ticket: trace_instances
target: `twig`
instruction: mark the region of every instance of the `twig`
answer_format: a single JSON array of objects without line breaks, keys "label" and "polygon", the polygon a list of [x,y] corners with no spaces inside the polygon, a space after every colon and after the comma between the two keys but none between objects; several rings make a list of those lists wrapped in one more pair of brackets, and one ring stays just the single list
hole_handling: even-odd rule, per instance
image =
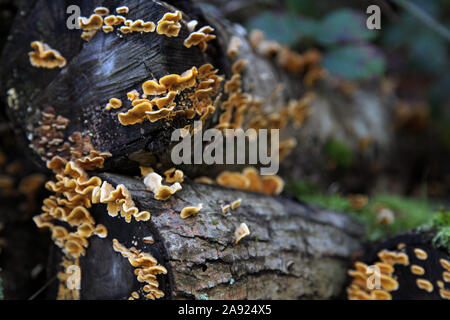
[{"label": "twig", "polygon": [[56,275],[48,281],[46,281],[48,282],[35,293],[29,298],[27,299],[29,300],[33,300],[42,292],[58,277]]},{"label": "twig", "polygon": [[409,1],[403,0],[391,0],[417,18],[424,24],[431,29],[443,37],[448,41],[450,41],[450,31],[443,25],[438,22],[432,17],[427,13],[417,6]]}]

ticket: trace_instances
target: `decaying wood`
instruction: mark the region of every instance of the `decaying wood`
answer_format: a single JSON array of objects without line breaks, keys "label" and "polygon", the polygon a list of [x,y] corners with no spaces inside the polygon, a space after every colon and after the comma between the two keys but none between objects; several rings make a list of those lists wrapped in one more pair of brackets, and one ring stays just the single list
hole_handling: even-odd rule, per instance
[{"label": "decaying wood", "polygon": [[[132,291],[138,291],[142,284],[137,281],[130,263],[112,248],[112,239],[116,239],[127,247],[134,246],[153,255],[168,269],[168,275],[157,276],[166,298],[178,299],[185,298],[234,299],[290,299],[305,298],[324,299],[335,298],[342,293],[350,257],[361,250],[360,240],[363,229],[345,215],[315,208],[281,197],[277,198],[215,186],[188,182],[183,183],[183,189],[166,202],[154,200],[152,192],[146,191],[143,183],[138,179],[112,174],[103,174],[101,178],[115,185],[121,183],[126,185],[140,209],[150,211],[153,215],[149,222],[133,222],[126,224],[122,219],[109,217],[104,205],[93,206],[94,218],[108,228],[108,237],[104,239],[92,238],[85,257],[80,260],[82,277],[80,299],[127,299]],[[241,223],[246,223],[252,233],[235,245],[232,233]],[[201,202],[205,206],[198,214],[186,219],[180,219],[180,211],[187,206],[195,206]],[[242,199],[242,205],[227,215],[221,214],[221,205],[238,199]],[[144,243],[142,238],[153,237],[154,244]],[[54,265],[59,263],[56,257]]]},{"label": "decaying wood", "polygon": [[[26,6],[16,21],[2,56],[2,94],[7,101],[7,91],[14,89],[18,97],[7,110],[22,138],[30,144],[36,137],[36,130],[42,111],[49,107],[54,107],[56,114],[71,119],[66,131],[66,137],[76,131],[90,137],[94,146],[98,150],[111,152],[114,156],[106,162],[106,170],[120,171],[125,173],[137,168],[137,162],[144,165],[164,164],[170,167],[170,140],[172,129],[184,127],[190,121],[179,117],[172,121],[145,122],[131,126],[122,126],[117,119],[117,111],[103,111],[109,99],[115,97],[126,101],[126,92],[139,88],[144,81],[173,73],[180,74],[193,66],[211,62],[227,80],[231,77],[231,66],[234,61],[244,59],[249,61],[242,74],[243,91],[253,97],[263,101],[263,110],[270,114],[285,106],[290,99],[300,98],[307,90],[302,82],[302,77],[289,74],[272,59],[265,58],[254,51],[248,41],[248,35],[242,27],[231,23],[210,10],[201,10],[185,1],[169,1],[173,6],[164,2],[148,1],[144,3],[132,0],[124,3],[131,8],[127,18],[134,19],[143,18],[157,22],[165,12],[181,9],[183,13],[182,28],[178,37],[170,38],[151,33],[126,35],[122,38],[114,34],[97,33],[91,41],[84,43],[80,38],[81,30],[68,30],[65,24],[67,18],[66,9],[68,5],[78,4],[82,9],[82,15],[88,16],[96,6],[114,6],[108,1],[99,1],[86,3],[82,1],[54,1],[36,0]],[[319,174],[326,169],[326,161],[314,161],[318,165],[311,167],[312,159],[318,159],[318,154],[323,157],[322,146],[331,138],[339,139],[356,151],[360,139],[370,138],[376,154],[369,153],[365,171],[370,171],[371,163],[380,159],[375,156],[388,149],[392,138],[390,101],[373,88],[357,89],[353,95],[345,96],[336,88],[334,79],[325,79],[321,85],[311,88],[319,96],[312,106],[311,120],[304,129],[288,128],[282,138],[292,137],[297,139],[297,146],[291,159],[282,164],[287,173],[294,167],[300,167],[301,174]],[[67,60],[67,66],[63,69],[44,70],[32,67],[28,61],[29,43],[39,39],[58,50]],[[217,38],[209,44],[207,52],[202,53],[199,48],[186,48],[182,43],[189,33],[185,23],[193,19],[199,20],[199,25],[211,25]],[[226,54],[232,36],[238,38],[241,44],[234,60],[228,58]],[[182,168],[192,176],[205,173],[205,166],[195,165]],[[207,173],[212,176],[224,169],[220,166],[207,167]],[[215,126],[219,113],[218,109],[206,126]],[[41,156],[34,147],[33,153],[38,162],[43,164]]]}]

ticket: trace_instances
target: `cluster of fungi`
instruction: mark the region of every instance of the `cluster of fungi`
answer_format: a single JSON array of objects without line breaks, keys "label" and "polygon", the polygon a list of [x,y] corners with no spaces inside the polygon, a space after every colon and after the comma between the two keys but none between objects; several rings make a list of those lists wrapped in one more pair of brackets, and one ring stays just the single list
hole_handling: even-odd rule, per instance
[{"label": "cluster of fungi", "polygon": [[[97,223],[89,210],[95,204],[105,204],[110,217],[122,217],[125,222],[151,220],[151,213],[139,210],[133,200],[130,191],[123,185],[115,186],[88,172],[103,168],[105,160],[112,154],[95,150],[89,138],[76,131],[67,140],[64,133],[70,120],[56,114],[52,108],[42,111],[42,118],[31,146],[47,163],[47,167],[53,171],[56,181],[48,181],[44,186],[54,194],[43,201],[42,214],[34,218],[36,226],[50,230],[52,239],[65,255],[61,264],[64,271],[57,274],[60,281],[58,299],[79,299],[79,288],[67,288],[68,270],[71,265],[79,266],[80,258],[86,254],[90,237],[106,238],[108,234],[106,227]],[[128,92],[122,96],[111,97],[104,110],[112,112],[122,126],[131,126],[145,122],[171,121],[178,116],[189,120],[198,119],[203,123],[214,116],[214,129],[283,129],[291,124],[295,127],[301,127],[311,112],[310,106],[316,95],[311,90],[298,99],[291,100],[285,105],[270,111],[262,109],[264,101],[244,91],[243,78],[248,61],[238,58],[241,44],[238,37],[232,37],[228,45],[227,56],[232,61],[231,76],[228,80],[210,63],[192,67],[181,74],[170,74],[143,82],[140,88]],[[124,15],[130,13],[127,6],[115,8],[116,15],[110,14],[110,9],[103,7],[96,8],[90,17],[79,17],[79,23],[82,30],[81,38],[88,41],[100,30],[108,34],[117,29],[120,34],[156,32],[167,37],[178,37],[183,22],[190,33],[183,43],[186,48],[197,47],[202,53],[208,49],[208,42],[216,39],[212,26],[202,26],[197,29],[198,21],[184,22],[181,11],[168,12],[157,22],[127,19]],[[267,58],[273,59],[276,64],[290,73],[303,76],[304,85],[309,88],[326,75],[325,70],[320,66],[321,56],[318,50],[313,49],[300,54],[274,41],[267,40],[261,31],[256,30],[249,35],[249,43],[255,52]],[[349,299],[362,299],[379,300],[392,298],[391,292],[398,290],[399,284],[395,277],[395,265],[410,266],[408,255],[399,248],[398,252],[383,250],[379,255],[380,260],[374,264],[380,271],[381,287],[373,289],[367,287],[369,266],[361,262],[355,262],[355,270],[350,270],[349,274],[353,279],[347,290]],[[131,292],[129,299],[156,299],[164,296],[157,280],[158,274],[166,274],[167,270],[149,253],[123,246],[117,239],[112,239],[113,249],[129,261],[139,282],[144,284],[140,291]],[[195,182],[214,184],[226,187],[272,195],[281,194],[285,183],[279,176],[260,176],[256,168],[248,167],[241,172],[223,171],[214,179],[207,177],[196,177]],[[185,175],[180,169],[172,168],[164,172],[164,177],[149,167],[141,167],[142,181],[155,200],[166,201],[173,195],[181,190]],[[39,41],[34,41],[31,45],[34,51],[29,54],[31,66],[46,68],[63,68],[67,62],[58,51]],[[450,281],[450,262],[442,258],[443,279],[435,284],[423,277],[425,269],[418,265],[410,265],[411,272],[418,276],[417,287],[430,293],[437,286],[442,298],[449,299],[450,293],[442,283]],[[280,142],[279,153],[282,161],[297,144],[293,137]],[[181,209],[180,214],[181,219],[194,218],[203,208],[203,203]],[[242,222],[236,229],[234,235],[235,245],[250,234],[250,228]],[[240,206],[242,200],[238,199],[217,209],[225,216]],[[193,134],[196,130],[188,124],[183,129],[186,134]],[[426,259],[426,253],[417,248],[416,257]]]},{"label": "cluster of fungi", "polygon": [[[352,280],[347,290],[347,295],[350,300],[392,300],[394,292],[400,288],[398,277],[402,274],[396,271],[401,265],[403,269],[407,268],[407,276],[412,276],[415,280],[415,286],[422,292],[431,295],[437,292],[441,299],[450,299],[450,290],[445,288],[445,283],[450,282],[450,262],[444,258],[439,258],[439,267],[432,267],[436,270],[440,268],[440,276],[436,279],[430,275],[431,271],[427,270],[426,262],[429,257],[425,248],[413,247],[410,253],[406,252],[407,245],[403,243],[399,243],[396,250],[391,250],[383,249],[377,253],[379,260],[370,266],[360,261],[354,263],[355,270],[349,270],[349,274]],[[412,262],[413,258],[415,262]]]}]

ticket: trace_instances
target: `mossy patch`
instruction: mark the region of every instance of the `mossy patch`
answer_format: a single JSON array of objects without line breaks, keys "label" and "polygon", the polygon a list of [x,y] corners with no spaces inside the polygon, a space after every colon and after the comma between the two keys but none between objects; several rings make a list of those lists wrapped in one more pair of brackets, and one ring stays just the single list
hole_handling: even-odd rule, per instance
[{"label": "mossy patch", "polygon": [[335,139],[331,139],[325,144],[324,149],[325,153],[330,161],[334,162],[339,167],[347,168],[351,166],[353,162],[353,153],[351,149],[348,145],[343,142],[339,141]]},{"label": "mossy patch", "polygon": [[[334,211],[347,213],[365,225],[367,229],[367,236],[366,240],[372,241],[381,239],[422,226],[430,222],[435,216],[434,212],[435,208],[432,203],[425,199],[415,199],[392,195],[377,195],[369,198],[366,204],[359,208],[355,208],[354,204],[346,197],[338,194],[330,195],[319,192],[314,186],[303,181],[294,183],[287,189],[300,200],[309,203],[317,205]],[[394,218],[391,224],[381,224],[378,219],[380,210],[387,209],[392,213]],[[440,238],[445,238],[443,234]]]},{"label": "mossy patch", "polygon": [[443,247],[450,251],[450,212],[441,207],[440,211],[434,214],[430,222],[424,226],[434,229],[436,233],[433,239],[433,244],[437,247]]}]

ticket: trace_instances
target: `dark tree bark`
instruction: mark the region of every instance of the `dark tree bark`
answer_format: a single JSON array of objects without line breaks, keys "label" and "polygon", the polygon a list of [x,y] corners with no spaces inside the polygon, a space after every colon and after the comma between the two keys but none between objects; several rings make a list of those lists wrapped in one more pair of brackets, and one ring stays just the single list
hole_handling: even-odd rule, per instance
[{"label": "dark tree bark", "polygon": [[[157,276],[166,298],[253,299],[328,299],[338,297],[342,292],[351,257],[362,250],[360,240],[364,229],[345,215],[327,211],[281,197],[273,197],[214,186],[189,182],[183,183],[183,189],[166,202],[156,201],[140,180],[115,174],[101,174],[102,179],[114,184],[125,184],[139,208],[151,212],[153,218],[148,222],[133,222],[126,224],[122,219],[109,217],[104,205],[94,205],[94,219],[107,227],[109,236],[105,239],[91,238],[87,253],[80,261],[82,277],[80,299],[124,299],[129,297],[131,292],[138,291],[142,284],[137,281],[130,263],[112,248],[112,238],[129,247],[133,246],[151,254],[168,269],[168,275]],[[197,215],[182,220],[179,214],[182,208],[203,203],[204,207]],[[236,228],[244,221],[252,233],[235,245],[233,235]],[[227,215],[221,214],[220,205],[242,198],[242,205]],[[149,236],[154,237],[154,244],[145,244],[142,239]],[[56,249],[53,267],[59,263],[59,248]]]},{"label": "dark tree bark", "polygon": [[[170,166],[170,136],[174,129],[183,127],[190,121],[183,118],[124,127],[117,121],[117,112],[105,112],[104,108],[111,97],[124,97],[128,91],[138,88],[144,81],[174,73],[180,74],[193,66],[211,63],[229,80],[232,61],[225,56],[232,35],[242,40],[238,56],[249,61],[242,79],[244,91],[263,100],[267,111],[274,112],[292,99],[298,98],[305,92],[301,78],[286,73],[272,60],[261,57],[253,51],[242,28],[232,24],[211,12],[204,12],[184,1],[157,2],[153,1],[62,1],[36,0],[26,4],[17,18],[2,57],[1,92],[8,104],[7,111],[22,141],[33,143],[44,110],[50,107],[59,115],[71,120],[64,133],[66,139],[76,131],[90,137],[95,149],[113,153],[100,176],[114,185],[126,184],[140,210],[151,211],[151,222],[129,223],[109,217],[104,206],[94,206],[93,213],[97,222],[105,225],[109,231],[107,239],[92,238],[85,257],[80,260],[82,272],[81,299],[103,298],[124,299],[140,287],[127,260],[112,249],[112,239],[116,238],[127,247],[133,246],[152,253],[170,272],[158,279],[167,298],[243,298],[256,299],[335,298],[341,293],[351,257],[361,250],[362,228],[346,216],[311,207],[282,197],[278,198],[189,182],[183,183],[183,190],[166,202],[156,201],[139,180],[131,177],[140,165]],[[361,170],[367,172],[382,151],[389,149],[393,132],[389,130],[390,102],[365,89],[359,89],[354,95],[342,97],[330,79],[325,79],[323,86],[317,88],[318,96],[311,122],[302,130],[287,129],[286,134],[299,140],[298,148],[282,167],[287,176],[294,177],[300,173],[291,170],[300,164],[300,172],[320,174],[326,161],[317,161],[322,155],[321,148],[330,137],[338,137],[356,149],[360,139],[370,135],[377,151],[368,155],[368,164]],[[124,38],[100,32],[88,43],[82,43],[80,31],[66,29],[66,7],[73,4],[81,5],[83,16],[88,16],[97,5],[112,8],[126,4],[132,9],[127,17],[134,20],[142,18],[157,22],[167,11],[183,10],[183,26],[178,37],[169,38],[152,33],[128,35]],[[68,63],[63,70],[44,70],[31,67],[28,59],[29,45],[33,40],[41,40],[62,53]],[[198,48],[185,48],[182,43],[189,33],[185,23],[196,18],[201,24],[214,26],[217,37],[203,54]],[[183,168],[191,178],[206,172],[212,176],[225,168],[221,167],[192,166]],[[232,236],[235,229],[242,221],[248,224],[252,234],[234,246]],[[204,209],[194,217],[182,221],[179,215],[181,208],[204,203]],[[220,204],[242,198],[243,204],[228,217],[220,214]],[[58,250],[51,256],[49,275],[53,277],[61,258]],[[32,147],[34,159],[42,166],[46,160]],[[141,239],[150,235],[156,240],[153,244],[143,243]],[[366,129],[359,131],[357,123],[366,123]],[[274,96],[277,83],[284,89]],[[217,123],[217,113],[207,125]],[[14,97],[6,92],[15,91]],[[117,171],[126,175],[111,174]]]}]

